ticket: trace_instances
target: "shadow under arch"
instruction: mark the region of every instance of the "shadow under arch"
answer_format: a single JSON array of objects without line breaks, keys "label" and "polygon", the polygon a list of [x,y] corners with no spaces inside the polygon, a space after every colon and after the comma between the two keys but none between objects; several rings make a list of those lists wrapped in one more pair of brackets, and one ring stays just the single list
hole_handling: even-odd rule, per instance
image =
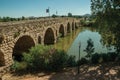
[{"label": "shadow under arch", "polygon": [[21,61],[23,56],[22,54],[25,52],[29,52],[29,49],[34,46],[35,46],[35,42],[34,41],[30,36],[26,35],[23,35],[25,36],[20,37],[15,44],[14,48],[13,49],[13,54],[12,55],[14,60],[19,61]]},{"label": "shadow under arch", "polygon": [[75,27],[77,30],[78,27],[76,21],[75,23]]},{"label": "shadow under arch", "polygon": [[71,27],[69,21],[67,24],[67,33],[70,33],[71,31]]},{"label": "shadow under arch", "polygon": [[44,38],[44,44],[46,45],[50,45],[54,44],[55,38],[54,33],[52,29],[53,28],[48,28],[45,33]]},{"label": "shadow under arch", "polygon": [[5,61],[3,52],[0,50],[0,67],[5,66]]},{"label": "shadow under arch", "polygon": [[64,28],[63,24],[61,24],[59,29],[60,37],[64,37],[65,35]]},{"label": "shadow under arch", "polygon": [[75,25],[73,21],[72,24],[72,30],[75,30]]},{"label": "shadow under arch", "polygon": [[42,39],[40,35],[38,38],[38,43],[41,44],[42,43]]}]

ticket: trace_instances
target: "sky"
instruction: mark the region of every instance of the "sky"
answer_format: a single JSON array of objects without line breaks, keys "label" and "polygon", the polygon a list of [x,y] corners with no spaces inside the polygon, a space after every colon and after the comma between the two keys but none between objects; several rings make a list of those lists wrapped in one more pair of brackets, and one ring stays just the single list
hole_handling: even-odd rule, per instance
[{"label": "sky", "polygon": [[14,17],[19,17],[23,16],[27,17],[31,16],[38,17],[48,16],[48,13],[46,13],[46,10],[49,6],[50,10],[50,15],[55,14],[56,14],[56,10],[57,12],[57,14],[60,15],[67,15],[69,12],[73,14],[74,15],[78,15],[89,14],[91,13],[90,8],[90,0],[0,0],[0,15],[1,17],[5,16]]}]

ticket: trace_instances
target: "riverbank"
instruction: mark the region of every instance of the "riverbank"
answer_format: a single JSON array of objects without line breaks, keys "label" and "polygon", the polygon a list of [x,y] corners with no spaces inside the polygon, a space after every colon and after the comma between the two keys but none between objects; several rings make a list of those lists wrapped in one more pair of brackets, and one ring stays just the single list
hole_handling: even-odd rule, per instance
[{"label": "riverbank", "polygon": [[44,73],[43,72],[39,73],[31,74],[17,75],[9,73],[8,73],[3,76],[3,80],[120,80],[120,68],[118,63],[114,63],[113,62],[109,63],[105,63],[94,65],[84,65],[80,66],[80,74],[77,74],[77,69],[76,67],[72,68],[64,69],[64,70],[60,72]]}]

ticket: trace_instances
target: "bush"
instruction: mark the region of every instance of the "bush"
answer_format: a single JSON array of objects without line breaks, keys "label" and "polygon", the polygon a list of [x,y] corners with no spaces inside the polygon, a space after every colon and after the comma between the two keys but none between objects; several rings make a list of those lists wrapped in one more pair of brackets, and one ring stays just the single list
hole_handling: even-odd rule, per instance
[{"label": "bush", "polygon": [[71,55],[70,55],[67,61],[67,66],[69,67],[73,67],[77,65],[77,63],[75,59],[76,59],[75,56]]},{"label": "bush", "polygon": [[25,70],[27,66],[28,65],[24,62],[20,62],[14,61],[14,63],[11,67],[12,72],[13,71],[17,71],[16,72],[18,71]]},{"label": "bush", "polygon": [[120,60],[120,54],[118,54],[117,59],[118,63]]},{"label": "bush", "polygon": [[45,67],[45,62],[49,57],[49,52],[51,48],[47,46],[39,45],[36,46],[31,48],[29,53],[24,53],[23,56],[23,61],[25,61],[27,63],[28,67],[26,67],[30,70],[34,69],[32,70],[38,70],[46,68]]},{"label": "bush", "polygon": [[114,52],[109,52],[111,53],[107,53],[108,57],[109,57],[109,61],[115,61],[118,55],[118,54]]},{"label": "bush", "polygon": [[102,62],[108,62],[109,61],[109,57],[108,54],[102,53],[103,54],[99,54],[102,59]]},{"label": "bush", "polygon": [[87,64],[88,62],[89,61],[85,58],[81,58],[80,62],[79,60],[79,65]]},{"label": "bush", "polygon": [[94,65],[95,64],[99,63],[100,57],[101,56],[97,53],[96,53],[92,55],[91,61]]},{"label": "bush", "polygon": [[68,55],[63,51],[56,51],[56,52],[52,54],[52,59],[51,57],[50,63],[52,70],[55,71],[63,69],[65,67],[66,67],[67,62],[68,58]]},{"label": "bush", "polygon": [[[31,48],[28,53],[23,53],[23,58],[22,60],[25,65],[24,69],[26,69],[26,70],[31,72],[32,70],[32,72],[34,71],[36,71],[34,72],[43,70],[52,71],[57,71],[61,70],[66,67],[71,66],[69,67],[74,66],[76,65],[75,56],[68,56],[68,54],[63,51],[59,50],[53,49],[50,47],[48,46],[38,45],[36,46]],[[20,70],[24,68],[20,65],[24,65],[20,63],[22,62],[15,62],[12,67],[14,70]]]}]

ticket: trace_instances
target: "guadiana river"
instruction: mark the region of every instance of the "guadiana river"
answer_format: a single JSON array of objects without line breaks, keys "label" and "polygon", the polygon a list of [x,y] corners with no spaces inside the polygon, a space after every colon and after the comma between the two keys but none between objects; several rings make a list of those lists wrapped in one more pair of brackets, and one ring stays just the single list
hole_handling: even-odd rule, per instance
[{"label": "guadiana river", "polygon": [[114,46],[109,47],[109,48],[102,44],[101,42],[101,38],[102,38],[100,34],[95,29],[89,28],[80,28],[76,30],[69,34],[65,37],[64,38],[60,38],[58,42],[54,45],[55,47],[56,48],[61,50],[65,50],[69,55],[73,55],[76,56],[76,60],[78,58],[79,52],[79,46],[81,42],[80,52],[80,56],[83,57],[85,57],[87,53],[86,54],[85,50],[87,46],[87,42],[90,38],[93,42],[94,46],[95,50],[94,48],[94,53],[102,53],[113,52],[115,51]]}]

